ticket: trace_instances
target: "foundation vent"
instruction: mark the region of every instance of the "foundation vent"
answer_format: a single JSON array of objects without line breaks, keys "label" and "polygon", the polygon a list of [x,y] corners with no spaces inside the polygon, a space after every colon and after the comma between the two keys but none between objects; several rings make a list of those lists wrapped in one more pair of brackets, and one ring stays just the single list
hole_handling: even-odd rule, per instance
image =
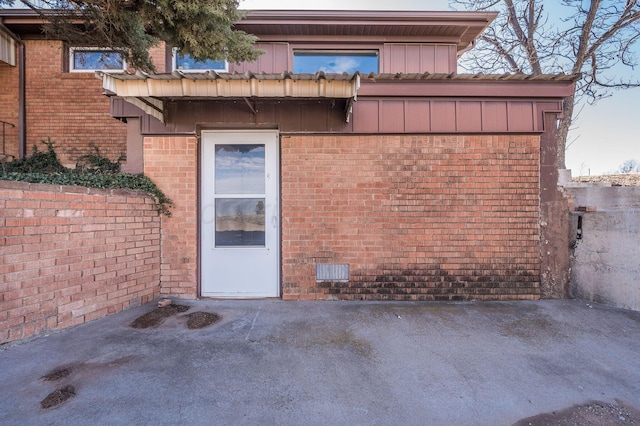
[{"label": "foundation vent", "polygon": [[349,281],[349,264],[316,264],[316,281]]}]

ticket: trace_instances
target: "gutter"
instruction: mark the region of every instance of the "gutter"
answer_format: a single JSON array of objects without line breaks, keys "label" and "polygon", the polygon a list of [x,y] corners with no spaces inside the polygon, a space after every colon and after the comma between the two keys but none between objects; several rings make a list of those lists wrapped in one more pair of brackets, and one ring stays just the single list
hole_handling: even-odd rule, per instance
[{"label": "gutter", "polygon": [[24,43],[20,37],[5,26],[0,17],[0,30],[2,30],[18,44],[18,68],[19,76],[18,99],[18,128],[19,150],[19,158],[21,159],[25,157],[26,151],[26,122],[25,81],[25,47]]}]

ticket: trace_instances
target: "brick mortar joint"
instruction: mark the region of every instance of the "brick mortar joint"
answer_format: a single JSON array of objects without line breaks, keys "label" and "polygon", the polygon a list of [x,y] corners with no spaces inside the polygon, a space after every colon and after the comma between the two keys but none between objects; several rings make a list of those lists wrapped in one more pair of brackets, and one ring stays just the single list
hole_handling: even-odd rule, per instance
[{"label": "brick mortar joint", "polygon": [[64,185],[40,183],[35,183],[15,181],[0,180],[0,190],[19,190],[33,192],[48,192],[69,194],[88,195],[115,196],[129,196],[153,199],[153,197],[144,191],[133,190],[120,188],[114,188],[108,189],[94,188],[72,185]]}]

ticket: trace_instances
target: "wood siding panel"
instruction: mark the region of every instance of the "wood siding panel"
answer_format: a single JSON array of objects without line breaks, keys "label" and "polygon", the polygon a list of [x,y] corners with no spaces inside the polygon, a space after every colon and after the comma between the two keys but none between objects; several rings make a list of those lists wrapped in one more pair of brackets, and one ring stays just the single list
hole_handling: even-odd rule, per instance
[{"label": "wood siding panel", "polygon": [[449,67],[450,71],[447,72],[451,73],[458,73],[457,68],[458,54],[456,46],[450,45],[448,46],[449,50]]},{"label": "wood siding panel", "polygon": [[429,44],[393,43],[386,43],[383,48],[383,59],[381,62],[381,73],[450,73],[456,71],[456,48],[452,45]]},{"label": "wood siding panel", "polygon": [[456,102],[450,101],[433,101],[431,104],[431,126],[433,132],[444,132],[446,133],[455,132],[456,126]]},{"label": "wood siding panel", "polygon": [[401,133],[405,131],[404,119],[405,115],[404,101],[400,100],[384,100],[380,102],[379,115],[379,123],[380,121],[379,129],[381,133]]},{"label": "wood siding panel", "polygon": [[406,54],[405,65],[405,73],[419,73],[423,72],[421,57],[421,45],[407,45],[405,50]]},{"label": "wood siding panel", "polygon": [[345,101],[325,99],[309,100],[254,100],[253,104],[257,114],[253,113],[243,100],[171,102],[167,107],[170,124],[165,125],[119,98],[113,99],[112,112],[117,117],[140,117],[142,134],[193,134],[198,126],[212,126],[236,128],[249,128],[255,126],[277,128],[284,133],[312,132],[317,133],[448,133],[536,133],[544,131],[543,120],[545,112],[559,112],[562,103],[553,101],[540,102],[475,99],[451,100],[427,98],[404,99],[400,98],[360,98],[353,106],[353,111],[348,124],[345,120]]},{"label": "wood siding panel", "polygon": [[[448,73],[455,72],[455,65],[452,70],[451,61],[451,55],[452,51],[449,46],[443,45],[437,45],[435,53],[435,68],[434,73]],[[453,63],[455,64],[455,58]]]},{"label": "wood siding panel", "polygon": [[482,131],[487,132],[495,132],[506,131],[503,129],[507,129],[507,101],[490,101],[488,102],[483,102],[482,127]]},{"label": "wood siding panel", "polygon": [[436,45],[422,45],[420,55],[421,65],[421,69],[428,70],[434,70],[435,72],[436,66]]},{"label": "wood siding panel", "polygon": [[535,117],[534,125],[537,130],[544,131],[545,121],[545,112],[555,112],[562,113],[562,101],[556,102],[537,102],[535,105]]},{"label": "wood siding panel", "polygon": [[406,45],[402,44],[394,44],[385,46],[384,53],[384,60],[380,72],[406,72]]},{"label": "wood siding panel", "polygon": [[482,128],[482,104],[478,101],[462,101],[457,103],[456,112],[456,131],[461,132],[476,132]]},{"label": "wood siding panel", "polygon": [[510,102],[507,110],[508,120],[508,131],[513,132],[526,132],[535,130],[534,123],[533,102]]},{"label": "wood siding panel", "polygon": [[411,100],[405,102],[405,108],[406,112],[405,119],[405,130],[409,133],[415,133],[430,132],[431,128],[430,115],[430,102],[426,100]]},{"label": "wood siding panel", "polygon": [[250,63],[246,62],[238,64],[229,64],[229,71],[243,73],[249,71],[255,73],[265,72],[266,73],[279,73],[285,71],[290,71],[292,67],[289,60],[289,47],[288,43],[257,43],[256,48],[261,49],[266,52],[255,61]]},{"label": "wood siding panel", "polygon": [[355,103],[353,110],[353,124],[354,132],[359,133],[374,133],[379,131],[378,120],[379,100],[360,100]]}]

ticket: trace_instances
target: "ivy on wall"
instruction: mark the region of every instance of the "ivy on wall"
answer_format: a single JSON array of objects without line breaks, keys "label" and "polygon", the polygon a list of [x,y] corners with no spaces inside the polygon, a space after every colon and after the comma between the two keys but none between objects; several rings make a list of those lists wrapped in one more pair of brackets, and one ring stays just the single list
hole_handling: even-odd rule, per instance
[{"label": "ivy on wall", "polygon": [[120,171],[120,164],[125,158],[121,156],[114,162],[102,155],[97,147],[92,147],[93,152],[80,157],[74,169],[67,168],[60,163],[54,148],[54,143],[49,139],[41,142],[46,146],[46,151],[40,151],[37,146],[33,146],[33,152],[30,156],[12,161],[0,162],[0,180],[4,180],[63,185],[73,185],[104,189],[127,189],[147,192],[153,198],[156,209],[161,214],[170,217],[173,203],[149,178],[141,174],[128,174]]}]

